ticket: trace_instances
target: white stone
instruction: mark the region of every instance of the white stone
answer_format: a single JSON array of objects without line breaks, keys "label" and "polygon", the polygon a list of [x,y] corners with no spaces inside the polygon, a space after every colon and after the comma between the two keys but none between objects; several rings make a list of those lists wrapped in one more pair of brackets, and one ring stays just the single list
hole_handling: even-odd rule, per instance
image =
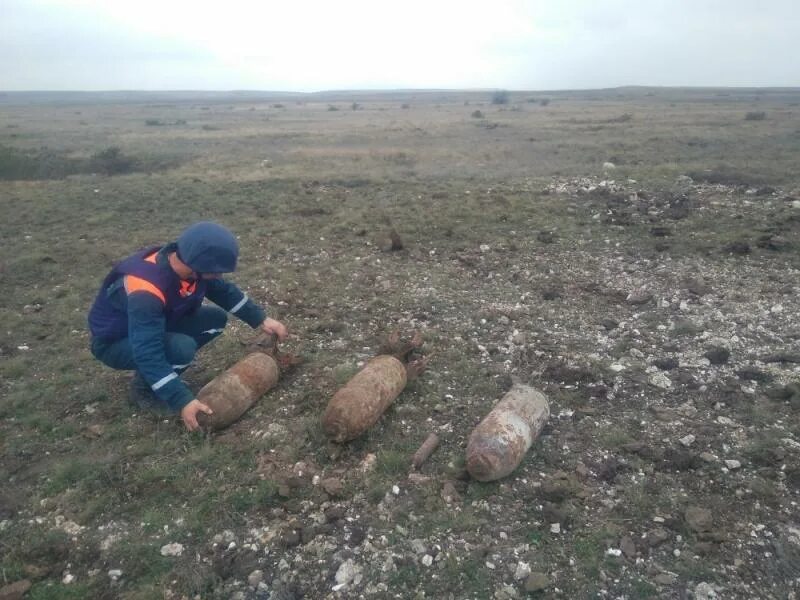
[{"label": "white stone", "polygon": [[691,446],[696,440],[696,438],[693,434],[689,434],[679,439],[679,442],[686,447],[687,447]]},{"label": "white stone", "polygon": [[73,583],[76,579],[76,576],[68,572],[66,573],[65,573],[62,579],[62,583],[65,585],[69,585]]},{"label": "white stone", "polygon": [[606,555],[617,557],[620,557],[622,554],[622,550],[617,548],[608,548],[606,551]]},{"label": "white stone", "polygon": [[702,582],[696,586],[694,590],[694,594],[695,600],[715,600],[719,597],[711,585],[705,582]]},{"label": "white stone", "polygon": [[165,545],[161,547],[160,552],[162,556],[181,556],[184,550],[184,546],[179,543],[171,543]]},{"label": "white stone", "polygon": [[732,459],[729,459],[724,461],[725,464],[728,469],[733,470],[740,469],[741,465],[740,461]]},{"label": "white stone", "polygon": [[347,585],[353,582],[361,574],[362,568],[351,559],[348,559],[340,565],[336,573],[335,578],[337,584]]},{"label": "white stone", "polygon": [[614,170],[616,169],[616,165],[614,163],[610,162],[604,162],[603,165],[603,170],[607,171]]},{"label": "white stone", "polygon": [[656,373],[651,375],[649,379],[649,383],[654,386],[662,389],[666,389],[670,388],[672,384],[670,379],[666,375],[662,373]]},{"label": "white stone", "polygon": [[515,580],[522,580],[528,577],[531,573],[530,564],[525,562],[519,562],[516,567],[514,576]]},{"label": "white stone", "polygon": [[122,575],[123,571],[119,569],[112,569],[108,571],[108,575],[111,579],[115,581],[119,579]]},{"label": "white stone", "polygon": [[561,533],[561,527],[560,523],[554,523],[550,525],[550,532],[553,533],[557,534]]},{"label": "white stone", "polygon": [[430,554],[426,554],[422,557],[421,561],[424,566],[429,567],[433,564],[433,558]]}]

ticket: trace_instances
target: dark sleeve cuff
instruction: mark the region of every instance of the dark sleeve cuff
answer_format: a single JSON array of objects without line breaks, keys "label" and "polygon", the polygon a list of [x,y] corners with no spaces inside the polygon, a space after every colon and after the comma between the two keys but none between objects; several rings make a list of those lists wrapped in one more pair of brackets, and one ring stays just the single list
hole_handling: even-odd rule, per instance
[{"label": "dark sleeve cuff", "polygon": [[266,318],[266,311],[261,307],[250,300],[248,300],[246,304],[238,311],[234,314],[253,328],[256,328],[261,325]]},{"label": "dark sleeve cuff", "polygon": [[196,397],[181,379],[177,377],[162,387],[158,389],[155,393],[158,398],[169,406],[169,408],[178,413],[190,402]]}]

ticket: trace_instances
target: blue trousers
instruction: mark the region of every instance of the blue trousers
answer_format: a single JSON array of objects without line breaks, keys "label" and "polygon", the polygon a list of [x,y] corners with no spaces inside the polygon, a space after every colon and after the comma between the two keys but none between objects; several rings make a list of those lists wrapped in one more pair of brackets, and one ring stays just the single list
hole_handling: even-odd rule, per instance
[{"label": "blue trousers", "polygon": [[[195,312],[182,318],[165,332],[164,343],[167,361],[180,372],[186,369],[193,360],[197,350],[217,337],[227,324],[227,313],[218,307],[202,305]],[[128,337],[109,342],[97,339],[92,340],[91,351],[96,358],[108,366],[120,370],[137,370],[129,338]]]}]

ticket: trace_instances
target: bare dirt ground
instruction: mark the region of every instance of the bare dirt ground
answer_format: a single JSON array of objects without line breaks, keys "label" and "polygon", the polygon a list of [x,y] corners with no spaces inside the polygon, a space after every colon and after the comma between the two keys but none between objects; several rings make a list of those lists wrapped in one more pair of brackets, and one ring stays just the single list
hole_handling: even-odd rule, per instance
[{"label": "bare dirt ground", "polygon": [[[0,477],[0,597],[53,598],[688,598],[796,598],[800,592],[800,328],[798,317],[800,218],[800,92],[789,90],[693,90],[626,89],[597,92],[511,93],[507,104],[491,104],[492,93],[437,92],[281,97],[242,96],[0,99],[0,285]],[[127,375],[104,368],[90,356],[84,314],[112,261],[145,244],[171,240],[184,226],[198,219],[218,220],[237,232],[242,247],[241,270],[232,278],[292,329],[287,348],[305,359],[235,425],[216,435],[187,434],[178,421],[139,414],[126,403]],[[327,442],[320,421],[328,401],[394,330],[422,332],[430,365],[365,436],[347,444]],[[467,436],[516,378],[545,392],[553,416],[519,468],[499,483],[471,481],[463,469]],[[198,388],[245,354],[250,329],[235,321],[185,375],[190,387]],[[432,431],[443,441],[418,472],[410,470],[411,455]]]}]

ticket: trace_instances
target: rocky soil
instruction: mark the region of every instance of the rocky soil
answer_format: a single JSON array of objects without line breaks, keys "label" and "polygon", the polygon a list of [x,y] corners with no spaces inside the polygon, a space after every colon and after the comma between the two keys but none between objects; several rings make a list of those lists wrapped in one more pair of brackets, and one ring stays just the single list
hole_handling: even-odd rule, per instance
[{"label": "rocky soil", "polygon": [[[330,274],[337,291],[288,286],[272,299],[299,334],[297,348],[308,360],[240,423],[207,442],[257,456],[247,485],[264,500],[242,510],[229,526],[198,532],[178,516],[154,531],[146,522],[77,523],[63,508],[63,500],[43,498],[35,510],[15,510],[8,490],[0,530],[23,532],[40,527],[64,534],[46,556],[25,556],[26,581],[56,578],[65,585],[95,580],[108,597],[125,596],[129,581],[144,576],[130,569],[119,549],[131,538],[152,540],[150,559],[172,570],[166,598],[203,597],[284,600],[299,598],[692,598],[797,598],[800,592],[800,328],[798,319],[800,202],[797,191],[707,183],[684,176],[663,189],[647,189],[635,181],[613,178],[613,164],[604,176],[523,181],[481,189],[457,189],[419,201],[444,206],[477,196],[500,206],[506,198],[549,206],[550,220],[505,225],[502,237],[472,220],[473,229],[434,240],[400,231],[404,243],[378,241],[349,230],[340,239],[290,247],[263,257],[278,268]],[[430,370],[410,386],[367,437],[344,447],[323,441],[317,420],[329,395],[377,349],[376,331],[388,322],[404,331],[421,330],[431,357]],[[468,433],[509,386],[513,377],[544,391],[551,402],[551,420],[518,471],[502,481],[485,484],[469,480],[462,458]],[[418,471],[410,469],[411,454],[431,431],[443,442]],[[24,581],[0,588],[1,599],[22,597]],[[320,185],[313,192],[325,200],[338,190]],[[86,436],[104,436],[103,423],[96,421]],[[346,368],[336,368],[333,355],[346,356]],[[356,306],[364,317],[341,318]]]}]

